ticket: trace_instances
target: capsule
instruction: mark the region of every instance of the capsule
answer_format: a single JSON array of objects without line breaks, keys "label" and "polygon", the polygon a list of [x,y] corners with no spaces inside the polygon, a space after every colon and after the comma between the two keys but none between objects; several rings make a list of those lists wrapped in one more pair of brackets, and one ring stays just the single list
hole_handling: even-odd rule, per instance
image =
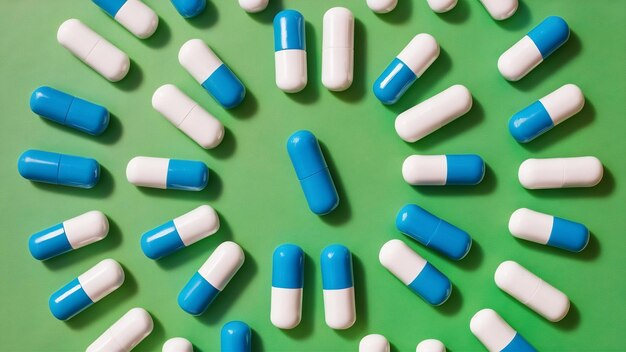
[{"label": "capsule", "polygon": [[109,15],[129,31],[140,39],[144,39],[150,37],[156,31],[158,24],[158,17],[152,9],[139,0],[91,0]]},{"label": "capsule", "polygon": [[395,8],[397,4],[398,0],[366,0],[367,5],[373,12],[377,13],[382,14],[390,12],[395,9]]},{"label": "capsule", "polygon": [[353,280],[352,259],[351,253],[345,246],[338,244],[332,244],[323,249],[320,260],[321,264],[325,319],[326,323],[330,328],[342,330],[347,329],[353,325],[356,319],[354,288]]},{"label": "capsule", "polygon": [[519,208],[511,215],[508,226],[511,234],[515,237],[542,244],[563,249],[573,252],[581,252],[587,245],[590,237],[589,230],[582,224],[571,221],[525,208]]},{"label": "capsule", "polygon": [[373,90],[376,97],[384,104],[395,104],[405,92],[426,70],[437,58],[440,52],[439,46],[434,37],[429,34],[422,33],[415,36],[383,72],[374,83]]},{"label": "capsule", "polygon": [[176,338],[171,338],[167,340],[164,344],[162,348],[162,352],[193,352],[193,346],[190,341],[184,338],[180,337],[174,337]]},{"label": "capsule", "polygon": [[270,316],[272,324],[281,329],[291,329],[297,326],[300,322],[301,318],[304,271],[304,252],[299,246],[292,244],[284,244],[277,247],[273,254],[272,280],[271,297],[271,311]]},{"label": "capsule", "polygon": [[86,352],[108,352],[112,351],[121,352],[126,352],[130,351],[152,332],[153,328],[153,321],[149,313],[142,308],[132,308],[117,321],[100,336],[87,348]]},{"label": "capsule", "polygon": [[49,300],[49,307],[53,315],[60,320],[68,320],[100,300],[121,286],[124,281],[124,272],[120,264],[116,261],[112,259],[105,259],[52,294]]},{"label": "capsule", "polygon": [[280,12],[275,16],[273,21],[274,35],[275,61],[275,79],[277,87],[283,91],[289,93],[295,93],[301,91],[307,85],[307,66],[306,53],[305,22],[304,17],[297,11],[288,9]]},{"label": "capsule", "polygon": [[245,258],[244,253],[240,246],[230,241],[226,241],[219,245],[207,260],[195,274],[182,290],[178,297],[178,304],[184,311],[192,315],[200,315],[205,312],[208,307],[217,296],[226,286],[243,264]]},{"label": "capsule", "polygon": [[242,83],[234,74],[201,39],[191,39],[181,46],[178,57],[179,62],[204,89],[220,104],[227,109],[233,108],[237,106],[243,101],[246,91]]},{"label": "capsule", "polygon": [[449,279],[432,265],[411,249],[401,240],[394,239],[387,242],[383,245],[379,253],[379,260],[382,265],[420,297],[433,306],[438,306],[446,302],[452,292],[452,286]]},{"label": "capsule", "polygon": [[221,352],[251,352],[251,329],[246,323],[239,321],[232,321],[227,323],[222,327],[221,334]]},{"label": "capsule", "polygon": [[516,11],[518,7],[518,0],[480,0],[480,1],[486,9],[493,19],[500,21],[508,18],[512,16]]},{"label": "capsule", "polygon": [[402,233],[412,238],[427,247],[435,250],[454,260],[459,260],[465,257],[471,248],[472,240],[470,236],[464,231],[435,216],[419,206],[412,204],[406,204],[398,213],[396,219],[396,227]]},{"label": "capsule", "polygon": [[192,18],[197,16],[201,14],[205,10],[206,4],[206,0],[171,0],[172,3],[181,16],[185,18]]},{"label": "capsule", "polygon": [[467,113],[471,109],[473,102],[471,93],[464,85],[454,85],[434,96],[405,111],[398,115],[395,121],[395,129],[400,138],[407,142],[414,143]]},{"label": "capsule", "polygon": [[428,339],[420,342],[416,347],[416,352],[446,352],[446,349],[444,344],[440,341],[436,339]]},{"label": "capsule", "polygon": [[465,154],[459,155],[450,154],[446,155],[412,155],[406,158],[402,167],[402,174],[404,179],[408,184],[415,185],[475,185],[481,182],[485,173],[485,164],[482,158],[475,154]]},{"label": "capsule", "polygon": [[429,6],[434,12],[439,13],[444,13],[451,10],[456,6],[457,2],[457,0],[427,0]]},{"label": "capsule", "polygon": [[109,229],[109,224],[106,216],[101,211],[90,211],[62,222],[32,235],[29,240],[29,249],[32,256],[38,260],[45,260],[82,247],[101,240],[107,236]]},{"label": "capsule", "polygon": [[509,122],[509,130],[514,139],[521,143],[526,143],[534,139],[553,128],[555,126],[581,111],[585,103],[585,99],[580,88],[573,84],[566,84],[548,95],[540,99],[524,109],[512,116]]},{"label": "capsule", "polygon": [[171,189],[191,191],[199,191],[205,188],[208,182],[209,176],[209,171],[207,166],[200,161],[184,160],[139,156],[130,160],[127,166],[126,173],[127,181],[136,186],[164,189]]},{"label": "capsule", "polygon": [[330,9],[324,14],[323,21],[323,38],[322,61],[322,82],[325,87],[332,91],[343,91],[349,88],[352,83],[353,79],[354,41],[354,17],[352,13],[349,9],[342,7],[335,7]]},{"label": "capsule", "polygon": [[22,154],[18,160],[18,171],[22,177],[31,181],[82,188],[93,188],[99,180],[100,174],[100,166],[96,160],[90,158],[37,150],[27,150]]},{"label": "capsule", "polygon": [[473,316],[470,322],[470,330],[487,349],[491,352],[501,351],[504,352],[537,352],[534,348],[497,313],[491,309],[482,309]]},{"label": "capsule", "polygon": [[531,189],[567,188],[576,187],[592,187],[596,185],[601,181],[603,174],[603,166],[597,157],[587,156],[585,157],[555,158],[535,159],[527,159],[520,165],[518,176],[519,180],[524,188]]},{"label": "capsule", "polygon": [[202,205],[189,212],[178,217],[144,233],[141,238],[141,248],[145,255],[151,259],[159,259],[191,245],[203,239],[212,235],[219,230],[220,224],[218,215],[214,209],[207,205]]},{"label": "capsule", "polygon": [[377,334],[371,334],[367,335],[360,340],[359,347],[359,352],[390,352],[390,345],[387,339],[383,335]]},{"label": "capsule", "polygon": [[239,6],[247,12],[250,13],[257,13],[262,11],[267,7],[269,0],[238,0],[239,4]]},{"label": "capsule", "polygon": [[68,19],[59,28],[57,34],[57,41],[70,52],[101,75],[111,82],[116,82],[124,78],[128,72],[130,67],[130,59],[126,54],[77,19]]},{"label": "capsule", "polygon": [[556,16],[550,16],[543,21],[509,49],[501,55],[498,61],[498,69],[505,79],[512,81],[518,81],[526,75],[561,46],[569,39],[570,31],[568,26],[563,18]]},{"label": "capsule", "polygon": [[317,139],[310,131],[304,130],[300,130],[290,136],[287,143],[287,150],[311,211],[318,215],[324,215],[329,213],[337,207],[339,203],[339,198],[336,189]]},{"label": "capsule", "polygon": [[79,98],[47,86],[41,86],[33,91],[30,100],[30,107],[33,112],[44,118],[91,135],[99,135],[104,132],[108,125],[110,120],[110,116],[108,110],[104,107]]}]

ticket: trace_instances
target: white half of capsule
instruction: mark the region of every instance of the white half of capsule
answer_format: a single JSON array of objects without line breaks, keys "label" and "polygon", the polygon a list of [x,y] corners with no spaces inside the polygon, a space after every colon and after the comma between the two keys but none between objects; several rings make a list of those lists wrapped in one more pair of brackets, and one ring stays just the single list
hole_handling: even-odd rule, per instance
[{"label": "white half of capsule", "polygon": [[547,283],[514,261],[505,261],[499,265],[495,273],[494,279],[497,286],[501,289],[551,322],[557,322],[563,319],[567,315],[570,305],[570,301],[566,295],[551,285]]},{"label": "white half of capsule", "polygon": [[427,0],[429,6],[434,12],[439,13],[443,13],[449,11],[455,7],[457,3],[457,0]]},{"label": "white half of capsule", "polygon": [[566,84],[549,94],[539,100],[548,113],[554,125],[558,124],[581,111],[585,103],[585,98],[580,88],[573,84]]},{"label": "white half of capsule", "polygon": [[436,40],[432,35],[425,33],[420,33],[413,38],[407,45],[397,56],[419,79],[426,70],[438,57],[440,53],[440,47]]},{"label": "white half of capsule", "polygon": [[78,58],[97,72],[110,81],[115,82],[120,80],[125,77],[129,70],[130,66],[130,59],[126,54],[77,19],[68,19],[59,28],[57,34],[57,41]]},{"label": "white half of capsule", "polygon": [[132,308],[110,327],[90,345],[87,348],[86,352],[126,352],[130,351],[152,332],[153,328],[153,321],[149,313],[142,308]]},{"label": "white half of capsule", "polygon": [[180,237],[185,246],[188,246],[216,233],[219,229],[220,225],[219,217],[216,211],[209,205],[201,205],[193,210],[174,219],[173,222]]},{"label": "white half of capsule", "polygon": [[[390,12],[396,7],[398,0],[367,0],[366,2],[368,7],[373,11],[373,12],[382,14]],[[410,1],[408,0],[402,0],[405,1]]]},{"label": "white half of capsule", "polygon": [[127,165],[126,172],[127,181],[137,186],[166,189],[168,169],[170,159],[166,158],[150,157],[138,156],[131,159]]},{"label": "white half of capsule", "polygon": [[445,185],[447,180],[447,160],[445,155],[411,155],[404,160],[402,168],[402,174],[405,181],[412,185]]},{"label": "white half of capsule", "polygon": [[447,89],[398,115],[395,121],[395,128],[398,135],[406,142],[414,142],[419,140],[468,112],[472,106],[472,97],[470,92],[464,85],[453,85]]},{"label": "white half of capsule", "polygon": [[287,93],[296,93],[304,89],[308,81],[307,70],[306,50],[298,49],[289,49],[283,50],[275,51],[275,80],[278,88]]},{"label": "white half of capsule", "polygon": [[78,281],[85,292],[94,303],[100,300],[118,288],[123,284],[125,277],[123,269],[119,263],[112,259],[105,259],[100,262],[84,273],[78,276]]},{"label": "white half of capsule", "polygon": [[67,220],[63,222],[63,226],[67,238],[72,248],[77,249],[103,239],[107,236],[109,229],[109,223],[107,217],[101,211],[90,211],[75,217]]},{"label": "white half of capsule", "polygon": [[379,255],[379,260],[382,265],[407,286],[415,280],[427,264],[427,261],[410,248],[401,240],[394,239],[387,242],[382,246]]},{"label": "white half of capsule", "polygon": [[238,0],[239,6],[247,12],[250,13],[255,13],[263,11],[267,6],[269,1],[270,0]]},{"label": "white half of capsule", "polygon": [[164,344],[162,348],[162,352],[193,352],[193,346],[190,341],[184,338],[180,337],[175,337],[167,340]]},{"label": "white half of capsule", "polygon": [[202,147],[206,149],[214,148],[220,144],[224,135],[224,125],[212,115],[204,109],[188,96],[175,86],[171,84],[166,84],[157,89],[154,93],[152,99],[152,104],[153,108],[189,137]]},{"label": "white half of capsule", "polygon": [[291,329],[297,326],[301,320],[302,302],[303,288],[285,288],[271,287],[271,306],[270,319],[273,325],[281,329]]},{"label": "white half of capsule", "polygon": [[325,318],[326,324],[333,329],[342,330],[350,328],[356,320],[355,298],[354,293],[354,287],[344,288],[346,289],[324,290],[323,291]]},{"label": "white half of capsule", "polygon": [[510,81],[517,81],[522,78],[543,61],[543,58],[537,46],[529,36],[527,34],[499,57],[497,65],[500,72],[504,78]]},{"label": "white half of capsule", "polygon": [[179,62],[199,84],[203,84],[223,63],[221,59],[217,56],[205,42],[200,39],[191,39],[183,44],[179,51],[178,58]]},{"label": "white half of capsule", "polygon": [[222,291],[244,263],[245,257],[243,250],[239,245],[231,241],[226,241],[219,245],[207,260],[200,268],[198,272],[202,277],[214,287],[220,291]]},{"label": "white half of capsule", "polygon": [[567,188],[574,187],[591,187],[596,185],[601,181],[603,174],[603,167],[601,162],[595,157],[588,156],[584,157],[558,158],[532,159],[526,159],[520,166],[518,173],[519,180],[524,188],[531,189]]},{"label": "white half of capsule", "polygon": [[496,20],[503,20],[508,18],[512,16],[516,11],[518,7],[518,0],[480,0],[483,5],[491,16],[493,18]]},{"label": "white half of capsule", "polygon": [[328,10],[323,17],[323,38],[322,61],[322,82],[326,88],[332,91],[342,91],[348,89],[352,83],[353,78],[354,40],[354,17],[352,13],[349,9],[342,7],[335,7]]},{"label": "white half of capsule", "polygon": [[420,342],[416,347],[416,352],[446,352],[446,349],[444,344],[440,341],[436,339],[428,339]]},{"label": "white half of capsule", "polygon": [[504,349],[514,338],[517,333],[498,313],[491,309],[482,309],[473,316],[470,322],[470,330],[487,349],[489,351],[494,352],[498,352]]},{"label": "white half of capsule", "polygon": [[127,0],[118,11],[114,18],[117,21],[129,31],[139,38],[144,39],[150,37],[156,30],[158,25],[159,19],[154,11],[140,0]]},{"label": "white half of capsule", "polygon": [[387,339],[383,335],[377,334],[369,334],[364,337],[360,340],[359,347],[359,352],[390,352],[390,345]]},{"label": "white half of capsule", "polygon": [[519,208],[510,216],[508,227],[511,234],[515,237],[546,245],[548,242],[553,229],[554,216],[538,212],[525,208]]}]

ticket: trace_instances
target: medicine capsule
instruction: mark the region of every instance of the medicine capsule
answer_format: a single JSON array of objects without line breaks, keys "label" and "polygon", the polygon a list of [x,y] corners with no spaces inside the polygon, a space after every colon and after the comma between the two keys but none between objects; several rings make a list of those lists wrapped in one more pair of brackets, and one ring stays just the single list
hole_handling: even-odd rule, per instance
[{"label": "medicine capsule", "polygon": [[180,337],[174,337],[176,338],[171,338],[167,340],[164,344],[162,348],[162,352],[193,352],[193,345],[187,339]]},{"label": "medicine capsule", "polygon": [[475,185],[481,182],[485,173],[485,164],[482,158],[475,154],[465,154],[459,155],[450,154],[446,155],[412,155],[406,158],[402,167],[402,174],[404,179],[408,184],[415,185]]},{"label": "medicine capsule", "polygon": [[70,52],[101,75],[111,82],[116,82],[124,78],[128,72],[130,67],[130,59],[125,53],[116,47],[79,20],[75,19],[69,19],[60,26],[57,33],[57,41]]},{"label": "medicine capsule", "polygon": [[563,249],[573,252],[581,252],[587,245],[590,237],[589,230],[582,224],[567,220],[547,214],[538,212],[525,208],[519,208],[511,215],[508,226],[510,232],[515,237],[542,244]]},{"label": "medicine capsule", "polygon": [[109,229],[109,224],[106,216],[101,211],[90,211],[62,222],[32,235],[29,240],[29,249],[32,256],[38,260],[45,260],[82,247],[101,240],[107,236]]},{"label": "medicine capsule", "polygon": [[121,352],[126,352],[130,351],[152,332],[153,328],[153,321],[149,313],[142,308],[132,308],[118,320],[100,336],[87,348],[86,352],[108,352],[112,351]]},{"label": "medicine capsule", "polygon": [[141,238],[141,248],[145,255],[151,259],[159,259],[191,245],[203,239],[212,235],[219,230],[220,224],[218,215],[214,209],[207,205],[202,205],[189,212],[178,217],[144,233]]},{"label": "medicine capsule", "polygon": [[333,329],[347,329],[353,325],[356,320],[355,302],[353,276],[352,261],[352,257],[350,251],[345,246],[338,244],[332,244],[323,249],[320,260],[321,264],[325,319],[327,325]]},{"label": "medicine capsule", "polygon": [[558,124],[581,111],[585,103],[585,99],[580,88],[573,84],[566,84],[548,95],[540,99],[524,109],[512,116],[509,122],[509,130],[512,136],[520,143],[526,143],[536,138],[551,129]]},{"label": "medicine capsule", "polygon": [[18,171],[22,177],[31,181],[82,188],[93,188],[99,180],[100,174],[100,166],[96,160],[89,158],[38,150],[27,150],[22,154],[18,160]]},{"label": "medicine capsule", "polygon": [[533,29],[525,36],[499,57],[498,64],[498,68],[501,74],[509,81],[517,81],[525,76],[533,69],[560,47],[569,39],[570,30],[566,22],[561,17],[555,16],[550,16]]},{"label": "medicine capsule", "polygon": [[295,327],[299,324],[301,319],[304,270],[304,252],[299,246],[292,244],[282,244],[276,248],[273,254],[272,280],[271,297],[271,311],[270,316],[272,324],[281,329],[291,329]]},{"label": "medicine capsule", "polygon": [[439,13],[443,13],[449,11],[455,7],[457,3],[457,0],[427,0],[429,6],[434,12]]},{"label": "medicine capsule", "polygon": [[317,139],[310,131],[304,130],[300,130],[290,136],[287,143],[287,150],[311,211],[318,215],[324,215],[329,213],[337,207],[339,203],[339,198],[336,189]]},{"label": "medicine capsule", "polygon": [[596,185],[601,181],[603,174],[603,167],[601,163],[597,158],[590,156],[584,157],[556,158],[534,159],[527,159],[521,164],[518,173],[518,177],[520,182],[524,188],[531,189],[566,188],[577,187],[592,187]]},{"label": "medicine capsule", "polygon": [[105,259],[52,294],[49,300],[49,307],[53,315],[60,320],[68,320],[100,300],[121,286],[125,279],[124,271],[119,263],[112,259]]},{"label": "medicine capsule", "polygon": [[324,14],[323,21],[323,38],[322,61],[322,82],[325,87],[332,91],[343,91],[349,88],[352,83],[353,79],[354,43],[354,17],[352,13],[349,9],[342,7],[335,7],[330,9]]},{"label": "medicine capsule", "polygon": [[181,46],[178,57],[179,62],[204,89],[220,104],[227,109],[233,108],[237,106],[243,101],[246,91],[242,83],[234,74],[201,39],[191,39]]},{"label": "medicine capsule", "polygon": [[497,313],[491,309],[482,309],[473,316],[470,322],[470,330],[487,349],[492,352],[500,351],[505,352],[537,352],[534,348]]},{"label": "medicine capsule", "polygon": [[249,13],[257,13],[262,11],[267,7],[269,0],[238,0],[240,7]]},{"label": "medicine capsule", "polygon": [[172,3],[181,16],[185,18],[190,18],[195,17],[202,13],[205,9],[206,5],[206,0],[171,0]]},{"label": "medicine capsule", "polygon": [[471,109],[473,102],[470,91],[464,85],[454,85],[434,96],[405,111],[398,115],[395,121],[395,129],[400,138],[407,142],[414,142],[421,139],[467,113]]},{"label": "medicine capsule", "polygon": [[288,9],[280,12],[273,19],[274,36],[275,62],[275,79],[277,87],[283,91],[289,93],[295,93],[304,89],[307,83],[307,68],[306,51],[305,22],[304,17],[297,11]]},{"label": "medicine capsule", "polygon": [[90,102],[71,95],[47,86],[41,86],[33,91],[30,100],[30,107],[32,111],[42,117],[68,127],[93,135],[98,135],[104,132],[109,123],[110,117],[108,110],[102,106]]},{"label": "medicine capsule", "polygon": [[226,241],[219,245],[207,260],[195,274],[182,290],[178,297],[178,304],[184,311],[192,315],[200,315],[205,312],[208,307],[217,296],[226,286],[243,264],[245,258],[244,253],[240,246],[230,241]]},{"label": "medicine capsule", "polygon": [[175,86],[171,84],[166,84],[157,89],[153,95],[152,100],[152,106],[156,110],[180,130],[202,147],[206,149],[214,148],[220,144],[224,135],[224,125],[212,115],[204,109],[188,96]]},{"label": "medicine capsule", "polygon": [[409,247],[401,240],[394,239],[387,242],[383,245],[379,253],[379,260],[381,264],[415,293],[431,305],[438,306],[446,302],[452,292],[452,286],[450,280],[443,274]]},{"label": "medicine capsule", "polygon": [[377,334],[371,334],[367,335],[360,340],[359,347],[359,352],[390,352],[390,345],[387,339],[383,335]]},{"label": "medicine capsule", "polygon": [[480,0],[480,1],[486,9],[493,19],[500,21],[508,18],[512,16],[516,11],[518,7],[518,0]]},{"label": "medicine capsule", "polygon": [[472,240],[470,236],[464,231],[435,216],[424,209],[414,204],[406,204],[398,213],[396,219],[396,227],[402,233],[412,238],[427,247],[435,250],[454,260],[459,260],[465,257],[471,248]]},{"label": "medicine capsule", "polygon": [[158,17],[152,9],[139,0],[91,0],[115,20],[140,39],[144,39],[149,37],[155,32],[158,25]]},{"label": "medicine capsule", "polygon": [[199,161],[185,160],[139,156],[130,160],[127,166],[126,173],[127,181],[136,186],[164,189],[171,189],[191,191],[199,191],[205,188],[208,182],[209,176],[209,171],[207,166],[203,163]]},{"label": "medicine capsule", "polygon": [[374,83],[373,90],[376,97],[384,104],[395,104],[406,91],[426,70],[435,61],[439,55],[440,49],[438,44],[434,37],[429,34],[422,33],[415,36],[383,72]]},{"label": "medicine capsule", "polygon": [[381,14],[387,13],[392,11],[396,7],[398,0],[366,0],[367,5],[373,12]]},{"label": "medicine capsule", "polygon": [[416,347],[416,352],[446,352],[446,349],[444,344],[440,341],[436,339],[428,339],[420,342]]},{"label": "medicine capsule", "polygon": [[239,321],[232,321],[227,323],[222,327],[221,334],[221,352],[251,352],[251,329],[246,323]]}]

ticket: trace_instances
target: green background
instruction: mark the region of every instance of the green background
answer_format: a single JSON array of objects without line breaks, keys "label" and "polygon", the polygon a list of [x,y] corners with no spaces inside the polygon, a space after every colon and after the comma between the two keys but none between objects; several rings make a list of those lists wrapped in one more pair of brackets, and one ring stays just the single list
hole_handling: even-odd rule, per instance
[{"label": "green background", "polygon": [[[138,40],[89,1],[2,0],[0,84],[1,130],[2,229],[0,350],[82,350],[131,307],[144,306],[154,317],[155,329],[136,350],[157,351],[168,337],[185,336],[201,351],[218,350],[220,326],[231,320],[243,320],[253,328],[253,350],[280,351],[356,350],[360,339],[371,332],[386,335],[395,351],[411,351],[424,338],[438,338],[452,351],[483,349],[468,329],[470,317],[481,308],[493,307],[539,350],[616,350],[624,348],[626,282],[624,278],[625,188],[626,6],[616,0],[524,0],[512,19],[495,23],[477,0],[463,0],[448,14],[436,15],[424,1],[400,0],[397,8],[387,15],[375,15],[363,1],[271,1],[267,10],[253,16],[242,11],[235,0],[210,2],[203,16],[187,21],[166,0],[145,0],[162,19],[153,38]],[[339,208],[321,218],[309,212],[285,149],[286,138],[297,129],[311,129],[320,140],[341,198]],[[303,321],[294,331],[282,331],[269,324],[271,257],[274,246],[287,241],[299,244],[306,253]],[[275,87],[271,20],[276,12],[287,7],[299,9],[307,20],[309,83],[304,91],[288,96]],[[380,245],[392,238],[401,238],[449,277],[455,286],[448,302],[436,309],[423,302],[384,269],[377,260]],[[319,252],[334,241],[347,245],[353,253],[358,322],[346,331],[333,331],[324,324]],[[178,292],[219,243],[232,239],[243,246],[247,258],[242,268],[206,313],[198,318],[187,315],[175,303]],[[355,81],[347,92],[331,93],[320,84],[322,16],[329,7],[347,5],[356,17]],[[59,322],[48,312],[48,295],[102,259],[111,257],[123,264],[127,277],[123,287],[68,322]],[[519,83],[506,82],[495,69],[498,56],[548,15],[561,14],[573,28],[569,42]],[[204,39],[243,81],[249,91],[241,107],[226,112],[177,63],[178,48],[191,37]],[[103,172],[99,185],[89,190],[31,183],[21,178],[15,169],[18,156],[29,147],[93,157],[101,163]],[[105,134],[95,138],[40,119],[28,109],[31,90],[44,83],[106,106],[114,116]],[[475,104],[468,114],[415,144],[407,144],[397,137],[393,125],[396,114],[458,82],[469,87]],[[222,144],[214,150],[204,151],[150,107],[153,90],[167,82],[178,86],[223,122],[228,131]],[[567,82],[579,85],[588,99],[582,112],[528,145],[517,144],[506,130],[509,116]],[[573,303],[564,321],[551,324],[498,289],[492,280],[496,266],[507,259],[516,260],[567,294]],[[459,262],[449,261],[395,231],[395,213],[406,203],[416,203],[471,233],[475,244],[467,257]],[[110,83],[73,57],[55,41],[55,33],[62,21],[77,17],[132,57],[131,73],[120,83]],[[597,155],[605,166],[605,178],[594,188],[527,191],[517,181],[517,168],[525,158],[578,156]],[[400,170],[405,157],[413,154],[478,153],[488,164],[485,180],[477,186],[414,188],[403,182]],[[441,44],[442,54],[395,106],[382,106],[370,91],[377,76],[416,33],[430,32]],[[140,250],[139,237],[145,231],[205,203],[220,213],[221,227],[217,234],[158,262],[147,259]],[[42,263],[31,258],[27,248],[28,235],[94,208],[105,212],[112,228],[106,240]],[[203,160],[212,171],[208,187],[199,193],[136,188],[125,180],[125,164],[136,155]],[[575,254],[513,239],[506,228],[510,214],[521,206],[585,223],[593,234],[584,252]]]}]

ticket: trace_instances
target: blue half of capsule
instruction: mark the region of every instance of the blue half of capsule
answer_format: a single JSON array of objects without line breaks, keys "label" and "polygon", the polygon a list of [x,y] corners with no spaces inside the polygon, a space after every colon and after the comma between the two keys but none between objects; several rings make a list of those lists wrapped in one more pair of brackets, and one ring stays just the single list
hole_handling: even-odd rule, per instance
[{"label": "blue half of capsule", "polygon": [[338,244],[332,244],[323,249],[321,256],[322,285],[324,290],[339,290],[353,287],[353,276],[352,257],[350,251],[345,246]]},{"label": "blue half of capsule", "polygon": [[144,233],[141,238],[141,249],[148,258],[156,260],[184,248],[185,246],[176,228],[173,220],[172,220]]},{"label": "blue half of capsule", "polygon": [[127,1],[128,0],[92,0],[95,4],[101,8],[108,14],[112,17],[116,17],[115,16],[120,9]]},{"label": "blue half of capsule", "polygon": [[513,338],[500,352],[536,352],[535,348],[517,332],[516,333]]},{"label": "blue half of capsule", "polygon": [[79,313],[90,306],[94,303],[84,290],[77,277],[75,279],[51,295],[49,302],[49,307],[53,315],[60,320],[67,320]]},{"label": "blue half of capsule", "polygon": [[206,0],[171,0],[173,5],[182,17],[187,18],[191,18],[197,16],[205,10],[206,4]]},{"label": "blue half of capsule", "polygon": [[547,245],[552,246],[574,252],[580,252],[587,246],[590,236],[589,231],[585,225],[557,217],[554,217],[552,228]]},{"label": "blue half of capsule", "polygon": [[239,321],[232,321],[227,323],[222,327],[221,334],[221,352],[251,352],[251,329],[246,323]]},{"label": "blue half of capsule", "polygon": [[227,109],[238,106],[244,99],[246,92],[244,85],[235,74],[231,71],[229,67],[222,63],[201,85],[210,93],[217,102]]},{"label": "blue half of capsule", "polygon": [[417,276],[408,286],[414,292],[430,304],[436,306],[443,304],[449,297],[452,290],[452,286],[450,280],[431,264],[428,261],[425,266]]},{"label": "blue half of capsule", "polygon": [[70,155],[37,150],[28,150],[22,154],[18,160],[18,171],[22,177],[31,181],[62,185],[83,188],[93,188],[98,181],[100,176],[100,167],[97,161],[93,159]]},{"label": "blue half of capsule", "polygon": [[529,106],[513,115],[509,122],[509,131],[516,141],[523,143],[528,142],[554,127],[554,123],[548,112],[540,101],[537,101]]},{"label": "blue half of capsule", "polygon": [[303,288],[304,254],[303,250],[299,246],[292,244],[282,244],[276,248],[273,254],[272,281],[272,287],[281,288],[294,289]]},{"label": "blue half of capsule", "polygon": [[209,306],[221,291],[216,288],[201,276],[200,273],[196,272],[191,279],[185,286],[180,293],[178,297],[178,304],[184,311],[192,315],[200,315],[205,312]]},{"label": "blue half of capsule", "polygon": [[549,16],[526,35],[533,41],[541,54],[542,58],[545,59],[561,46],[569,39],[570,31],[569,26],[563,18],[556,16]]},{"label": "blue half of capsule", "polygon": [[451,154],[446,154],[447,173],[446,181],[446,185],[474,185],[481,182],[485,173],[485,164],[482,158],[475,154],[463,154],[459,155]]},{"label": "blue half of capsule", "polygon": [[403,61],[396,57],[377,79],[374,84],[373,91],[376,97],[384,104],[390,105],[396,103],[411,85],[416,81],[417,77],[415,74]]},{"label": "blue half of capsule", "polygon": [[186,160],[170,159],[168,165],[166,184],[166,189],[173,189],[184,190],[199,191],[205,188],[208,182],[209,176],[209,171],[207,166],[203,162],[190,160]]},{"label": "blue half of capsule", "polygon": [[286,50],[306,50],[305,29],[305,20],[301,13],[295,10],[288,9],[279,12],[274,18],[273,22],[274,32],[274,43],[275,51]]},{"label": "blue half of capsule", "polygon": [[38,260],[45,260],[70,251],[73,249],[68,239],[63,223],[60,223],[51,227],[33,234],[29,239],[29,251],[34,258]]}]

